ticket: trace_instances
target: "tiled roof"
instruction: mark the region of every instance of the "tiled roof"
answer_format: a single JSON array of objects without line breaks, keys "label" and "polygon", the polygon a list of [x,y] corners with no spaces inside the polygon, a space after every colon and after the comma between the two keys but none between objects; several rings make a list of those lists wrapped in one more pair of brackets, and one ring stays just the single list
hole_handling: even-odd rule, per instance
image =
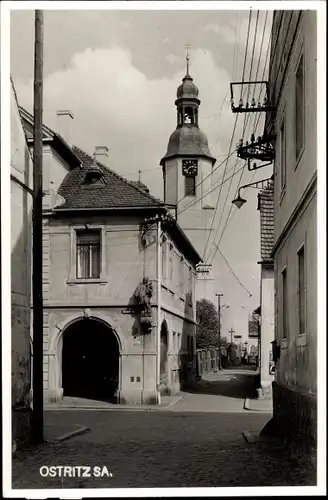
[{"label": "tiled roof", "polygon": [[[33,139],[33,128],[34,116],[24,108],[21,106],[19,106],[19,110],[21,117],[22,121],[26,120],[30,123],[31,127],[31,129],[27,129],[25,125],[26,134],[28,139]],[[43,138],[52,138],[56,135],[54,131],[47,126],[43,124],[42,126]]]},{"label": "tiled roof", "polygon": [[267,187],[260,192],[259,197],[260,222],[261,242],[261,259],[264,261],[272,261],[271,254],[274,244],[274,187],[272,182]]},{"label": "tiled roof", "polygon": [[90,166],[94,164],[94,160],[90,155],[73,145],[73,151],[82,163],[80,168],[75,168],[68,173],[64,179],[57,193],[67,201],[57,209],[78,208],[107,208],[148,207],[162,205],[162,202],[145,191],[134,182],[130,182],[106,166],[98,162],[96,162],[103,175],[104,185],[89,185],[86,189],[83,183],[87,172]]},{"label": "tiled roof", "polygon": [[[41,139],[45,142],[50,140],[53,147],[59,154],[68,164],[72,168],[80,165],[80,161],[77,157],[73,152],[71,148],[67,143],[62,137],[47,126],[43,124],[42,127],[42,132],[43,138]],[[33,145],[33,132],[34,116],[29,112],[23,108],[24,107],[19,106],[19,110],[21,119],[25,133],[27,142]]]}]

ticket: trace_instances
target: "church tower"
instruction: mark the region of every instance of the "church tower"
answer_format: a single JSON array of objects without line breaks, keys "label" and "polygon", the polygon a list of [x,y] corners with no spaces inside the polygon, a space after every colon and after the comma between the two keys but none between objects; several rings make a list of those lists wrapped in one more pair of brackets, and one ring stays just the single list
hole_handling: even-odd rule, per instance
[{"label": "church tower", "polygon": [[170,136],[166,153],[160,163],[162,167],[164,180],[164,203],[177,205],[178,222],[202,258],[209,233],[214,210],[213,196],[210,192],[212,183],[212,170],[216,160],[210,153],[207,137],[199,128],[198,121],[200,101],[198,89],[189,73],[189,56],[187,55],[187,69],[186,74],[177,90],[177,98],[175,102],[177,109],[177,126],[174,132]]}]

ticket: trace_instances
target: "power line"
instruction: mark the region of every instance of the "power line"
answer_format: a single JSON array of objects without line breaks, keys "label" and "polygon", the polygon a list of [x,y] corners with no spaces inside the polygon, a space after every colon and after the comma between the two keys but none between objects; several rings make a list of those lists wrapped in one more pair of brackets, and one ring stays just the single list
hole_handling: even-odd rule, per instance
[{"label": "power line", "polygon": [[[215,241],[215,239],[218,233],[219,228],[223,215],[225,206],[228,198],[232,183],[231,179],[227,194],[219,223],[215,234],[213,240],[214,245],[216,246]],[[229,218],[231,213],[232,207],[232,205],[231,205],[225,224],[222,231],[218,245],[220,245],[220,243],[223,237],[223,235],[227,226]],[[247,163],[245,161],[244,165],[241,170],[241,174],[236,191],[237,192],[240,186],[242,177],[245,170],[245,167]],[[210,263],[212,263],[217,252],[216,248],[213,255],[211,259]]]},{"label": "power line", "polygon": [[[220,187],[221,184],[217,184],[223,179],[224,176],[221,176],[220,178],[215,181],[214,185],[210,186],[202,195],[194,199],[190,204],[179,211],[178,214],[182,213],[188,209],[193,206],[207,196]],[[227,173],[231,171],[234,167],[231,167],[227,172]],[[230,176],[229,178],[223,181],[223,183],[230,179]]]},{"label": "power line", "polygon": [[[229,92],[228,90],[222,102],[221,107],[219,113],[215,116],[218,116],[219,117],[218,122],[218,134],[217,132],[215,143],[210,146],[210,149],[213,150],[215,149],[218,143],[219,129],[220,121],[222,113],[223,107],[227,99]],[[211,127],[215,120],[214,120],[209,128]]]},{"label": "power line", "polygon": [[[203,257],[204,260],[208,244],[210,238],[211,230],[212,230],[216,214],[218,209],[220,197],[221,196],[222,188],[223,183],[221,183],[220,190],[217,200],[214,214],[213,215],[212,219],[209,233],[205,247]],[[230,142],[229,147],[229,153],[230,153],[236,129],[238,118],[239,115],[237,113],[235,120],[233,131]],[[228,161],[230,156],[228,156],[226,160],[226,161],[223,174],[223,179],[226,174],[227,164],[228,166]]]},{"label": "power line", "polygon": [[[210,238],[217,210],[218,211],[220,195],[221,197],[222,183],[221,188],[218,197],[217,202],[215,207],[215,211],[212,218],[211,225],[208,235],[203,256],[204,261],[207,248]],[[236,17],[235,35],[235,39],[233,59],[232,66],[232,75],[234,75],[237,50],[238,45],[237,42],[237,36],[238,30],[237,30],[239,18],[238,11]],[[232,145],[233,138],[236,130],[237,120],[237,116],[236,118],[233,131],[232,136],[229,147],[229,153],[230,153]],[[229,160],[227,159],[224,170],[223,177],[224,177]],[[228,91],[224,100],[221,107],[221,112],[225,101],[228,95]],[[219,128],[216,139],[217,144],[219,134]]]},{"label": "power line", "polygon": [[[241,96],[242,94],[242,90],[244,81],[246,65],[247,56],[249,39],[250,27],[251,25],[252,11],[250,10],[248,22],[247,39],[245,52],[243,70],[242,77],[242,81]],[[211,223],[210,231],[209,232],[205,247],[203,258],[204,259],[208,245],[211,235],[211,231],[213,227],[214,222],[219,205],[219,202],[222,190],[222,183],[221,188],[218,197],[216,205],[215,210]],[[233,142],[239,115],[238,113],[235,120],[233,132],[230,143],[229,150],[230,151],[232,146],[232,142]],[[250,71],[252,71],[252,67],[254,54],[254,50],[257,30],[258,18],[259,10],[257,14],[256,24],[256,28],[254,36],[254,42],[252,58]],[[223,206],[225,206],[231,187],[232,181],[232,176],[231,179],[226,199]],[[223,212],[222,211],[220,220],[217,229],[217,231],[222,219]],[[224,174],[225,176],[226,168],[228,163],[228,159],[225,166]],[[245,116],[244,125],[245,130],[245,126],[246,118]],[[235,166],[236,169],[237,163],[236,161]]]},{"label": "power line", "polygon": [[[221,188],[216,202],[215,211],[212,218],[211,223],[210,229],[204,250],[203,259],[205,259],[205,257],[213,226],[216,215],[219,205],[222,189],[222,183]],[[236,129],[238,119],[239,115],[236,115],[236,117],[232,134],[229,147],[229,153],[230,153]],[[232,75],[234,72],[236,52],[237,40],[237,36],[235,39],[235,48],[234,53],[233,62]],[[244,78],[245,64],[247,55],[248,45],[248,38],[247,36],[247,41],[244,60],[243,78]],[[250,23],[251,19],[252,12],[251,10],[249,14],[248,29],[248,36],[249,36]],[[224,169],[223,177],[225,176],[228,163],[228,157]],[[236,31],[235,34],[236,37]]]},{"label": "power line", "polygon": [[[232,207],[231,205],[225,225],[221,234],[221,236],[218,245],[214,243],[216,247],[216,249],[214,253],[210,263],[212,263],[218,250],[220,251],[219,246],[229,221],[230,214],[231,214]],[[272,30],[271,30],[267,51],[265,65],[263,69],[263,73],[262,80],[264,79],[264,76],[267,64],[268,59],[269,49],[271,41],[272,34]],[[272,57],[274,57],[275,52],[276,50],[278,37],[280,31],[281,23],[281,21],[278,29],[278,33],[275,46],[274,48]],[[254,135],[256,130],[259,123],[260,116],[259,114],[256,124],[255,123],[255,118],[254,121]],[[238,185],[237,189],[238,191],[241,182],[242,174],[241,176]],[[253,177],[256,176],[254,172]],[[263,37],[264,39],[264,35],[263,33]]]},{"label": "power line", "polygon": [[[266,67],[268,59],[269,50],[271,38],[271,34],[270,32],[270,36],[267,49],[265,65],[263,71],[262,80],[263,80]],[[231,205],[228,216],[220,238],[219,243],[221,242],[223,235],[228,223],[232,208],[232,206]],[[260,54],[262,53],[262,49],[264,36],[264,32],[266,24],[266,21],[265,22],[262,38],[261,46],[261,50]],[[259,114],[257,122],[253,131],[254,135],[255,133],[259,122],[260,116]],[[242,173],[239,180],[238,186],[236,192],[237,192],[241,183],[242,175],[243,177],[243,171]],[[213,262],[215,256],[217,251],[215,249],[211,262]],[[219,227],[220,223],[219,223],[214,239],[215,240]],[[246,121],[246,126],[247,128],[248,119]],[[228,194],[231,186],[231,182],[229,188]],[[222,212],[222,216],[224,214],[223,213],[224,209]],[[267,14],[266,16],[266,20],[267,20]],[[276,43],[275,47],[275,49],[277,45]],[[259,65],[258,63],[258,67],[259,69]],[[248,114],[247,119],[249,116]],[[255,123],[255,118],[254,121]]]},{"label": "power line", "polygon": [[[249,81],[251,81],[252,70],[253,68],[254,55],[256,43],[257,31],[258,27],[259,11],[257,11],[256,23],[255,27],[254,36],[253,46],[251,60],[250,66]],[[247,104],[249,97],[250,87],[248,84],[248,89],[247,93],[246,102]],[[244,137],[245,130],[246,126],[246,115],[244,121],[244,126],[242,136]]]},{"label": "power line", "polygon": [[[201,199],[210,194],[219,187],[220,187],[220,183],[218,186],[213,187],[199,198],[198,198],[195,200],[189,205],[180,211],[178,214],[179,215],[200,201]],[[228,178],[222,181],[222,183],[223,183],[227,182],[230,178],[229,176]],[[233,174],[231,175],[233,176],[240,172],[240,169]],[[222,177],[221,178],[222,180]]]},{"label": "power line", "polygon": [[[228,199],[232,184],[233,177],[231,177],[229,186],[224,203],[222,209],[220,219],[217,225],[217,226],[214,237],[213,238],[213,242],[214,242],[219,230],[220,225],[223,217],[225,207]],[[241,171],[241,176],[239,180],[239,184],[240,184],[243,173],[246,164],[245,162],[242,168],[243,169],[238,170],[238,172]],[[236,168],[240,160],[239,157],[235,163],[234,168]],[[246,123],[246,127],[247,126],[249,118],[249,114],[247,117]]]},{"label": "power line", "polygon": [[[230,224],[234,216],[238,211],[238,210],[235,206],[235,209],[230,219],[229,218],[229,222]],[[256,174],[256,170],[255,170],[251,178],[250,179],[250,183],[252,183],[252,181],[253,181]],[[249,186],[245,188],[245,192],[246,194],[247,190],[251,187]]]},{"label": "power line", "polygon": [[[160,171],[160,167],[156,167],[156,168],[149,169],[145,169],[138,171],[141,173],[153,171],[157,170]],[[125,173],[124,176],[126,176],[135,174],[139,173],[136,171],[132,171],[134,172]]]},{"label": "power line", "polygon": [[235,35],[235,41],[234,50],[233,61],[232,74],[232,78],[234,77],[235,69],[235,63],[237,59],[238,49],[237,36],[238,32],[239,20],[239,13],[237,10],[236,14],[236,18]]},{"label": "power line", "polygon": [[[257,81],[258,74],[260,65],[263,47],[265,31],[267,22],[268,12],[269,11],[266,11],[264,25],[262,33],[260,48],[260,52],[259,54],[257,68],[254,81]],[[253,88],[253,93],[252,100],[256,99],[255,98],[255,84]],[[255,112],[254,117],[253,128],[255,129],[256,114]],[[267,55],[268,57],[270,43],[268,45],[267,51]],[[263,82],[264,75],[264,71],[263,74],[262,80]],[[266,68],[266,64],[265,62],[265,66]],[[266,60],[267,62],[267,57]]]},{"label": "power line", "polygon": [[117,299],[120,295],[121,291],[122,291],[125,284],[127,280],[131,274],[133,269],[140,257],[142,253],[143,252],[139,252],[129,271],[122,283],[121,288],[120,286],[118,293],[115,295],[114,299]]},{"label": "power line", "polygon": [[[228,223],[229,219],[232,209],[232,204],[231,204],[228,215],[219,240],[218,244],[219,246],[221,242]],[[241,173],[236,190],[236,192],[237,192],[240,186],[243,175],[247,162],[245,162],[244,165],[241,170],[242,170]],[[232,182],[231,180],[229,187],[229,188],[225,202],[226,205]],[[212,263],[216,254],[217,250],[215,250],[213,256],[211,260],[211,264]],[[216,233],[213,240],[214,242],[217,235],[219,226],[220,225],[218,225]],[[222,217],[224,212],[225,211],[222,211]],[[220,223],[222,218],[221,216]]]},{"label": "power line", "polygon": [[[235,150],[230,153],[229,154],[227,158],[226,158],[214,168],[210,174],[209,174],[197,184],[196,184],[195,188],[199,187],[206,179],[213,175],[213,174],[226,160],[228,158],[234,154],[236,150]],[[177,205],[186,198],[188,197],[188,195],[184,195],[179,201],[178,199]],[[201,199],[205,196],[203,195],[200,199]],[[198,201],[199,201],[198,197],[197,200]]]},{"label": "power line", "polygon": [[[232,184],[232,178],[231,178],[229,186],[225,200],[223,206],[221,213],[221,216],[217,226],[215,234],[213,238],[213,242],[214,242],[217,235],[218,234],[220,225],[223,217],[224,211],[230,192]],[[244,166],[237,172],[241,171],[241,175],[238,184],[238,189],[240,185],[243,174],[245,170],[246,165],[245,161]],[[246,123],[246,127],[247,127],[250,115],[247,115]],[[235,164],[235,168],[240,160],[240,159],[238,158]],[[212,257],[211,262],[213,261],[216,251],[215,252],[213,258]],[[229,217],[231,210],[231,206],[230,209],[228,217]],[[220,242],[221,240],[223,238],[220,238]]]},{"label": "power line", "polygon": [[[263,82],[264,78],[266,69],[269,58],[270,48],[272,35],[272,31],[271,30],[270,35],[268,45],[266,53],[265,63],[263,69],[261,81],[262,80]],[[259,113],[255,113],[254,122],[254,127],[253,132],[255,135],[255,131],[258,125],[261,115],[260,111]],[[262,88],[259,95],[259,100],[261,96],[263,91],[263,88]],[[255,123],[256,121],[256,125]]]},{"label": "power line", "polygon": [[252,295],[249,290],[245,287],[236,274],[229,263],[226,258],[223,254],[220,248],[217,245],[217,248],[219,252],[229,268],[232,273],[238,282],[244,290],[248,293],[251,298],[252,296]]},{"label": "power line", "polygon": [[250,10],[249,15],[248,24],[247,35],[246,48],[244,58],[243,68],[242,77],[242,81],[241,90],[240,99],[242,99],[243,91],[243,87],[245,71],[247,54],[248,50],[248,46],[250,29],[251,24],[252,10]]}]

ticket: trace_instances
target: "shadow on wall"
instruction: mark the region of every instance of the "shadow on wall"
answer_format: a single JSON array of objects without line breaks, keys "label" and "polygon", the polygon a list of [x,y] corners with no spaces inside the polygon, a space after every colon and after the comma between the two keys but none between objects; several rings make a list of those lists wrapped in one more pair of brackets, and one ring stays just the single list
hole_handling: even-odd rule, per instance
[{"label": "shadow on wall", "polygon": [[[196,352],[194,346],[194,341],[195,325],[184,319],[183,323],[181,339],[181,343],[178,356],[180,369],[179,372],[180,389],[184,390],[193,388],[195,384],[196,374]],[[192,316],[192,294],[188,292],[185,296],[185,300],[184,317]]]},{"label": "shadow on wall", "polygon": [[[11,223],[12,245],[14,237],[15,242],[11,249],[11,332],[11,367],[12,421],[12,440],[19,446],[20,442],[27,441],[31,436],[31,403],[30,399],[31,381],[31,350],[30,343],[31,321],[31,282],[32,256],[31,252],[32,244],[31,238],[32,232],[32,195],[11,180]],[[28,149],[25,146],[24,169],[24,184],[28,186],[32,165]]]}]

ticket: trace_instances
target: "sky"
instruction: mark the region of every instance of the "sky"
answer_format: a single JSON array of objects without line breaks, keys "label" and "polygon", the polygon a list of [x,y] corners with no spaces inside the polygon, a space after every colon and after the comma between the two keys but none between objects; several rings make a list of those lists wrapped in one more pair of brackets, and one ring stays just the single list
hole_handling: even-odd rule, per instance
[{"label": "sky", "polygon": [[[236,116],[230,109],[230,81],[241,81],[244,67],[244,80],[262,79],[269,43],[272,12],[254,11],[249,24],[249,11],[136,11],[92,10],[49,11],[44,13],[44,123],[56,130],[56,110],[69,108],[73,113],[72,142],[92,155],[95,146],[106,145],[109,149],[109,166],[130,180],[136,180],[141,169],[141,179],[155,196],[163,198],[162,172],[159,163],[165,154],[169,137],[176,127],[176,109],[174,103],[177,89],[186,71],[185,46],[190,45],[190,73],[200,92],[199,126],[208,137],[211,154],[217,159],[213,182],[217,182],[213,197],[218,204],[213,223],[214,230],[205,257],[205,262],[212,262],[214,280],[208,290],[208,298],[216,304],[215,292],[222,293],[222,336],[230,337],[228,331],[231,327],[246,340],[248,314],[260,304],[260,228],[257,207],[257,189],[250,188],[241,192],[247,203],[239,210],[231,204],[238,186],[269,177],[271,173],[270,167],[260,169],[254,174],[245,169],[220,186],[218,179],[231,176],[237,158],[235,153],[225,162],[232,139],[232,152],[241,137],[248,141],[254,126],[254,115],[250,115],[243,135],[245,115],[238,115],[236,129],[233,133]],[[11,72],[20,104],[31,112],[33,104],[34,34],[34,11],[11,11]],[[220,243],[220,250],[230,265],[230,268],[219,251],[215,251],[213,240]],[[263,128],[263,117],[260,117],[256,135],[261,135]],[[236,166],[237,171],[243,166],[242,162]]]}]

